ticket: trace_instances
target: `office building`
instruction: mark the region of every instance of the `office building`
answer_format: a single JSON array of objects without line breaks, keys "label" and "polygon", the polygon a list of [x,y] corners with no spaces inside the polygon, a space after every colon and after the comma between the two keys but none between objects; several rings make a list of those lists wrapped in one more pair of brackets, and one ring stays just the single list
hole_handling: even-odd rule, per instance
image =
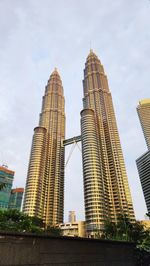
[{"label": "office building", "polygon": [[139,105],[137,107],[137,111],[141,125],[144,135],[145,139],[148,149],[150,149],[150,99],[145,99],[140,101],[139,100]]},{"label": "office building", "polygon": [[71,223],[76,222],[76,218],[75,211],[69,211],[69,215],[68,219],[69,223]]},{"label": "office building", "polygon": [[138,105],[137,107],[137,111],[142,129],[148,149],[148,151],[146,152],[136,160],[137,167],[139,175],[142,188],[144,195],[145,200],[149,215],[150,213],[150,99],[143,99],[145,100],[140,100]]},{"label": "office building", "polygon": [[148,212],[150,215],[150,150],[149,150],[141,156],[136,160],[137,167],[139,175],[142,188],[144,195],[145,200]]},{"label": "office building", "polygon": [[88,236],[94,236],[98,230],[102,231],[103,229],[105,220],[110,219],[114,222],[117,222],[118,215],[121,214],[126,215],[131,221],[135,220],[132,202],[125,166],[123,155],[120,142],[114,110],[112,100],[111,93],[109,89],[107,78],[103,66],[95,53],[91,50],[88,56],[85,64],[83,84],[84,95],[83,100],[83,109],[81,112],[81,129],[82,151],[83,168],[84,190],[85,211],[86,225]]},{"label": "office building", "polygon": [[14,188],[16,189],[12,189],[11,192],[9,202],[9,209],[16,209],[20,211],[21,210],[22,202],[23,195],[24,191],[24,188]]},{"label": "office building", "polygon": [[9,200],[12,186],[13,181],[15,172],[9,169],[8,168],[6,165],[2,165],[1,167],[0,165],[0,184],[5,184],[5,185],[1,191],[0,192],[0,209],[8,209],[9,204]]},{"label": "office building", "polygon": [[50,225],[52,226],[63,222],[64,198],[64,149],[62,142],[65,137],[65,120],[64,99],[63,90],[61,78],[56,68],[51,75],[46,86],[42,104],[42,110],[40,116],[39,126],[34,129],[34,134],[32,144],[27,178],[24,201],[23,210],[25,213],[31,216],[36,216],[43,219],[46,226]]},{"label": "office building", "polygon": [[[61,80],[56,68],[51,75],[45,90],[45,94],[43,98],[42,109],[40,116],[39,126],[34,129],[26,186],[23,211],[31,216],[37,216],[43,219],[46,226],[59,224],[63,223],[64,187],[64,146],[80,141],[82,141],[82,150],[83,170],[86,228],[89,236],[93,236],[97,234],[97,230],[103,230],[105,220],[110,219],[114,222],[118,222],[118,214],[126,215],[132,222],[135,219],[125,166],[119,137],[114,110],[110,91],[108,85],[107,77],[103,67],[99,59],[91,50],[86,62],[84,71],[83,90],[84,88],[83,107],[81,114],[81,136],[73,137],[65,141],[65,118],[63,89]],[[70,220],[75,219],[74,215],[70,215]]]}]

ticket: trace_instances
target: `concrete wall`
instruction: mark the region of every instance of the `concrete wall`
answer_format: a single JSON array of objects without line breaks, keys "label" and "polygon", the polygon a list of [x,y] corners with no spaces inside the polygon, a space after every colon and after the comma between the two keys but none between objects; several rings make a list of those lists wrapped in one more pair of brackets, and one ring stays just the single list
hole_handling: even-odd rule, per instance
[{"label": "concrete wall", "polygon": [[38,266],[40,265],[45,266],[54,265],[61,266],[66,265],[77,266],[81,265],[98,266],[100,265],[105,266],[131,266],[135,265],[135,249],[134,245],[124,242],[105,241],[99,240],[61,237],[55,238],[53,237],[33,235],[15,234],[8,234],[0,233],[0,265],[4,266],[8,265],[15,266],[19,265],[28,266]]}]

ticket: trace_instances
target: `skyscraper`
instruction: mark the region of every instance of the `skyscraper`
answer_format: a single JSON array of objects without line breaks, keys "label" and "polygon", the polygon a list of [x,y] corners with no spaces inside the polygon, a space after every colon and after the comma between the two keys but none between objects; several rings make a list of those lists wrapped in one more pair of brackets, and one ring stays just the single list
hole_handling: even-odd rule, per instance
[{"label": "skyscraper", "polygon": [[143,191],[146,204],[148,211],[149,214],[150,212],[150,99],[145,99],[140,101],[139,100],[139,104],[137,107],[137,111],[141,125],[144,135],[145,139],[148,149],[148,151],[141,156],[136,160],[137,167]]},{"label": "skyscraper", "polygon": [[137,110],[141,125],[144,135],[148,149],[150,149],[150,99],[146,99],[139,101],[139,105],[137,106]]},{"label": "skyscraper", "polygon": [[85,64],[83,84],[84,95],[83,102],[83,109],[81,112],[81,129],[82,151],[83,167],[84,189],[85,212],[88,235],[93,235],[95,230],[99,229],[103,230],[104,221],[108,218],[117,223],[117,218],[119,214],[127,215],[132,222],[135,219],[126,171],[118,132],[111,94],[109,90],[107,78],[102,65],[100,61],[93,51],[91,50],[88,56]]},{"label": "skyscraper", "polygon": [[65,137],[65,118],[64,101],[63,90],[61,78],[56,68],[51,75],[46,86],[42,104],[42,110],[40,116],[39,126],[34,129],[34,134],[32,144],[27,178],[23,211],[31,216],[37,216],[43,219],[46,225],[54,225],[63,222],[64,191],[64,149],[62,142]]},{"label": "skyscraper", "polygon": [[136,161],[138,171],[142,188],[144,195],[145,200],[148,212],[150,215],[150,150],[148,150],[148,151],[138,158]]},{"label": "skyscraper", "polygon": [[9,169],[8,168],[7,166],[3,165],[4,166],[0,166],[0,184],[5,184],[5,186],[0,192],[0,208],[3,209],[7,209],[9,204],[9,200],[12,186],[15,172]]}]

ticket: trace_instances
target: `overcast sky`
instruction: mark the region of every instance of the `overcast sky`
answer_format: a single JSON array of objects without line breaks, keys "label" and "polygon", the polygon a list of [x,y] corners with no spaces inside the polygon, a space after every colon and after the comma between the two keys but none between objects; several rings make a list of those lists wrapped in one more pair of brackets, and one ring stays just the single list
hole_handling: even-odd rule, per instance
[{"label": "overcast sky", "polygon": [[[25,182],[34,127],[38,125],[39,117],[44,89],[51,72],[56,66],[59,70],[63,84],[66,103],[66,137],[72,137],[80,134],[80,113],[82,105],[83,90],[82,86],[83,72],[85,61],[91,47],[101,60],[107,75],[112,96],[128,175],[135,211],[137,219],[143,219],[146,212],[145,204],[135,162],[136,158],[147,150],[135,107],[140,99],[150,98],[150,11],[150,0],[134,0],[130,1],[124,0],[54,0],[0,0],[0,164],[7,164],[9,168],[15,171],[14,187],[24,186]],[[80,149],[76,148],[66,168],[65,185],[65,219],[67,220],[68,210],[75,210],[78,219],[84,219],[83,187],[81,157]],[[70,145],[66,150],[66,160],[71,147]]]}]

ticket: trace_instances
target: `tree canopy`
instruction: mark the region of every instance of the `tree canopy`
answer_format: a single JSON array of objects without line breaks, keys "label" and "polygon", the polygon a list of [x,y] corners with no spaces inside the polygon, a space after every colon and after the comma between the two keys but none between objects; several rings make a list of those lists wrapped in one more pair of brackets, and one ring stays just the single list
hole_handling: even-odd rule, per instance
[{"label": "tree canopy", "polygon": [[131,222],[127,216],[125,215],[119,215],[118,219],[118,223],[115,223],[110,220],[106,220],[105,223],[103,233],[101,237],[106,238],[104,239],[121,240],[135,242],[137,247],[140,249],[143,249],[150,252],[150,230],[144,228],[144,225],[137,221],[131,223]]},{"label": "tree canopy", "polygon": [[0,230],[2,231],[21,232],[41,233],[45,233],[50,235],[53,236],[57,236],[61,235],[60,230],[54,227],[48,227],[46,230],[44,227],[43,220],[37,217],[31,217],[26,214],[15,209],[9,209],[7,210],[0,210]]}]

